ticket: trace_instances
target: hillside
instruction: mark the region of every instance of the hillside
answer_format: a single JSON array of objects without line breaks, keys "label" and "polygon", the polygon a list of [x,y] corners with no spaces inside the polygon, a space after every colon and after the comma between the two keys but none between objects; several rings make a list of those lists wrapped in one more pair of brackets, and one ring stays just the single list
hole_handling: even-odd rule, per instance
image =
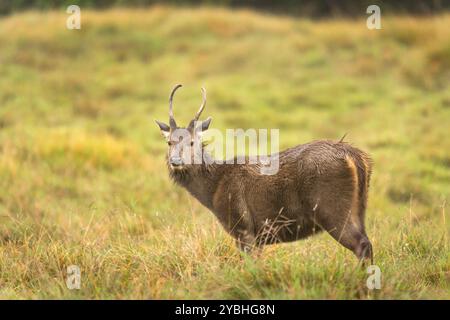
[{"label": "hillside", "polygon": [[[383,19],[383,30],[369,31],[364,20],[309,20],[259,14],[248,10],[154,8],[143,10],[82,11],[82,30],[70,31],[65,28],[66,12],[27,12],[0,18],[0,256],[0,298],[335,298],[339,299],[394,298],[449,298],[450,268],[449,239],[450,165],[450,15],[424,18],[392,17]],[[166,145],[152,119],[167,120],[167,98],[174,83],[185,84],[176,97],[175,114],[179,122],[187,124],[200,104],[200,86],[208,89],[208,104],[203,116],[212,116],[214,128],[279,128],[282,149],[319,138],[338,139],[348,132],[346,140],[370,153],[375,162],[367,215],[367,230],[375,249],[375,261],[382,271],[382,289],[375,292],[367,291],[365,271],[357,269],[355,257],[325,233],[300,242],[267,247],[259,260],[243,259],[212,214],[169,180],[164,160]],[[81,290],[68,290],[65,283],[66,267],[77,264],[82,270]]]}]

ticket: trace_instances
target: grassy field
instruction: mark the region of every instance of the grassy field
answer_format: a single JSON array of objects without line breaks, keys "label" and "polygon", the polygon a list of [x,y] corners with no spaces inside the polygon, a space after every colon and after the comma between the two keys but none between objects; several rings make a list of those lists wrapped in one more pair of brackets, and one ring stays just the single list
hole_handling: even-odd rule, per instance
[{"label": "grassy field", "polygon": [[[383,299],[450,298],[449,210],[450,194],[450,15],[424,18],[382,17],[383,30],[369,31],[363,15],[360,20],[308,20],[221,9],[180,9],[157,7],[145,10],[82,11],[82,31],[65,29],[66,12],[29,12],[0,18],[0,298],[180,298]],[[326,234],[294,243],[266,247],[258,260],[243,258],[210,212],[169,180],[164,160],[166,145],[152,119],[167,120],[167,97],[175,82],[186,85],[176,96],[175,112],[178,122],[188,124],[201,100],[199,88],[203,85],[208,89],[208,105],[203,116],[213,115],[212,128],[280,128],[280,146],[285,148],[320,138],[338,139],[348,132],[346,140],[371,153],[375,163],[367,215],[367,229],[375,250],[375,261],[382,271],[382,289],[369,292],[366,287],[367,274],[356,267],[356,258]],[[66,267],[77,264],[81,269],[81,290],[66,289]]]}]

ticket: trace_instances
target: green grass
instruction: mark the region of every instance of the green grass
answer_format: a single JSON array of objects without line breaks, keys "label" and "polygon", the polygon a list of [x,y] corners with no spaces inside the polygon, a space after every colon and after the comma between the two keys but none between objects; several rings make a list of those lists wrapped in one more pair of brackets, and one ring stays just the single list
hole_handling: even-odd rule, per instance
[{"label": "green grass", "polygon": [[[450,196],[450,15],[425,18],[383,17],[383,30],[369,31],[363,19],[314,21],[219,9],[180,9],[156,7],[146,10],[82,11],[82,31],[65,30],[65,12],[31,12],[0,18],[0,298],[264,298],[411,299],[450,299],[449,208]],[[283,148],[321,138],[338,139],[348,131],[347,140],[370,153],[375,161],[367,214],[367,229],[374,246],[376,263],[382,270],[382,290],[370,291],[366,289],[366,274],[356,266],[356,258],[326,234],[295,243],[266,247],[258,260],[243,258],[210,212],[169,180],[164,161],[166,147],[152,119],[167,120],[169,90],[178,81],[186,85],[176,96],[175,113],[178,122],[187,123],[199,106],[201,85],[208,89],[208,105],[204,114],[213,116],[212,128],[280,128],[280,143]],[[67,290],[65,283],[67,265],[81,266],[81,290]]]}]

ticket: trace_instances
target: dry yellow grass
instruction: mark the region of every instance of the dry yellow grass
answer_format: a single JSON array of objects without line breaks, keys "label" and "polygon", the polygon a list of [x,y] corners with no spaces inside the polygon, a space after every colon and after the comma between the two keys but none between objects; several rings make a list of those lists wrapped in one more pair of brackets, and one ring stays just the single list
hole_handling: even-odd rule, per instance
[{"label": "dry yellow grass", "polygon": [[[65,30],[65,12],[27,12],[0,19],[0,228],[0,298],[331,298],[344,299],[401,298],[450,298],[449,218],[450,166],[448,127],[450,120],[450,15],[431,17],[383,17],[383,31],[368,31],[364,19],[315,21],[258,14],[247,10],[154,8],[143,10],[82,11],[82,31]],[[199,86],[206,85],[210,99],[205,114],[212,115],[215,128],[279,128],[282,148],[320,138],[336,139],[348,132],[347,140],[370,152],[375,161],[367,218],[368,232],[374,246],[376,263],[382,270],[382,290],[367,291],[365,273],[357,268],[354,256],[325,234],[296,243],[267,247],[258,261],[242,257],[209,211],[169,181],[164,162],[165,146],[152,119],[167,119],[167,94],[176,81],[186,84],[175,105],[175,114],[180,123],[188,121],[199,104]],[[81,290],[70,290],[65,286],[66,267],[74,264],[82,268]]]}]

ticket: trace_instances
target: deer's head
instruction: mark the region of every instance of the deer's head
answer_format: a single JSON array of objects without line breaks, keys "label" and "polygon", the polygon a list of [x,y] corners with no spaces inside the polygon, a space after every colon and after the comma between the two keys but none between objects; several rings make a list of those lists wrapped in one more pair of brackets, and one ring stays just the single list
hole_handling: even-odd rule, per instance
[{"label": "deer's head", "polygon": [[199,121],[199,118],[206,105],[206,90],[202,87],[202,102],[198,111],[187,127],[179,127],[174,119],[173,110],[173,98],[176,90],[183,85],[178,84],[173,89],[169,98],[169,125],[159,121],[155,120],[160,129],[160,130],[168,145],[168,152],[167,156],[169,165],[172,170],[182,170],[186,168],[186,166],[193,164],[198,164],[202,158],[201,154],[202,150],[201,133],[209,128],[210,123],[212,119],[209,117],[203,121]]}]

